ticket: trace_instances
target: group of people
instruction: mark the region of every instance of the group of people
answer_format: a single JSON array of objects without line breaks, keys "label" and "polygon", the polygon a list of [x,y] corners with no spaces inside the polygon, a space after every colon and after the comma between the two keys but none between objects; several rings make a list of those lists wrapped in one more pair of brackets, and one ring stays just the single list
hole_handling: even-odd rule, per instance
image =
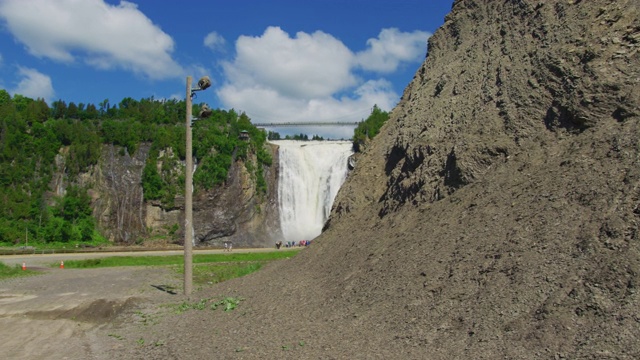
[{"label": "group of people", "polygon": [[284,245],[285,248],[292,248],[298,246],[298,247],[302,247],[310,245],[311,241],[312,240],[301,240],[297,242],[295,241],[288,241],[284,243],[281,241],[277,241],[275,245],[277,249],[279,249]]},{"label": "group of people", "polygon": [[[275,244],[276,248],[279,249],[284,246],[285,248],[304,247],[310,245],[311,241],[312,240],[302,240],[298,241],[287,241],[285,242],[281,241],[277,241]],[[232,249],[233,245],[231,241],[223,241],[223,245],[224,247],[223,251],[228,252],[232,251]]]},{"label": "group of people", "polygon": [[232,243],[231,241],[225,241],[223,242],[224,246],[224,251],[229,251],[229,253],[232,249],[233,244]]}]

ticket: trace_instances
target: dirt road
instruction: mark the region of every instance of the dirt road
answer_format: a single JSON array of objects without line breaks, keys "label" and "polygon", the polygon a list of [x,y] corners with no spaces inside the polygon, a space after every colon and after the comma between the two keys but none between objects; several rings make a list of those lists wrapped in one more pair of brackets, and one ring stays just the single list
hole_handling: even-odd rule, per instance
[{"label": "dirt road", "polygon": [[[156,302],[177,303],[182,301],[182,277],[170,267],[125,267],[75,270],[48,266],[62,261],[111,256],[131,256],[131,253],[85,253],[79,254],[18,255],[0,256],[0,261],[8,265],[26,263],[28,268],[43,272],[37,276],[0,280],[0,352],[2,359],[106,359],[107,346],[125,346],[116,341],[105,343],[102,330],[121,313],[144,303]],[[182,251],[155,251],[134,254],[138,256],[153,255],[179,255]],[[272,249],[238,249],[233,252],[268,251]],[[201,250],[196,253],[216,253],[222,250]],[[161,289],[175,289],[174,294]]]},{"label": "dirt road", "polygon": [[100,358],[99,342],[94,342],[95,332],[121,312],[151,297],[162,297],[169,301],[176,296],[157,288],[166,288],[170,286],[181,287],[181,280],[174,270],[164,267],[127,267],[120,268],[75,270],[58,268],[44,270],[42,275],[0,281],[0,351],[5,359],[85,359]]}]

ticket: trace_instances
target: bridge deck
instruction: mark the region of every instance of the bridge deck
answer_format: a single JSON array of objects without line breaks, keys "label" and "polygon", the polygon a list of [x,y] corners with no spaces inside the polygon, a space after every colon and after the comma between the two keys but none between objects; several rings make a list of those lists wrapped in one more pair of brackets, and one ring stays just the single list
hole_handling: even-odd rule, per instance
[{"label": "bridge deck", "polygon": [[258,127],[283,127],[294,126],[298,127],[303,126],[357,126],[360,122],[283,122],[281,123],[254,123],[252,124]]}]

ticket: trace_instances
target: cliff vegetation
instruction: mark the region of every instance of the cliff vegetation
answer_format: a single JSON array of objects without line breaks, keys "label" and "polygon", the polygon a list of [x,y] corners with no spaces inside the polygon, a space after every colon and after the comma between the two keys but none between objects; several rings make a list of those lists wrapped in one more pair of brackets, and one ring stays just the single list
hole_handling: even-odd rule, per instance
[{"label": "cliff vegetation", "polygon": [[[49,105],[41,99],[32,99],[19,95],[12,97],[4,90],[0,90],[0,200],[0,245],[47,243],[51,245],[98,245],[108,240],[127,243],[135,242],[155,232],[141,224],[133,236],[125,221],[127,204],[140,202],[133,195],[127,199],[118,199],[118,194],[143,194],[143,200],[167,210],[176,209],[176,202],[184,193],[185,101],[125,98],[117,105],[105,100],[98,105],[69,103],[59,100]],[[271,151],[265,146],[266,134],[252,125],[248,116],[234,111],[215,110],[211,118],[194,124],[193,152],[197,165],[194,181],[196,191],[206,192],[224,183],[234,162],[243,163],[251,177],[258,196],[265,198],[267,187],[263,169],[272,163]],[[135,168],[126,168],[127,160],[137,159],[145,164],[129,179],[122,176]],[[111,180],[117,189],[111,197],[100,186],[102,175]],[[175,234],[178,224],[167,225],[167,234]],[[249,140],[239,139],[241,130],[249,133]],[[142,213],[144,207],[138,204],[132,212]],[[110,221],[117,218],[115,233]],[[122,174],[115,170],[123,165]]]}]

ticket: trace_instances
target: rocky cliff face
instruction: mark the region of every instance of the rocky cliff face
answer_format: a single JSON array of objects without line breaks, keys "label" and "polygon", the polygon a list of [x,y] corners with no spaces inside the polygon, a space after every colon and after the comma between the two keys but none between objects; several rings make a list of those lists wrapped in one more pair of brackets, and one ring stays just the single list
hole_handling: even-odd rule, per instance
[{"label": "rocky cliff face", "polygon": [[[255,180],[247,171],[243,162],[235,162],[229,173],[227,182],[222,186],[212,191],[196,193],[193,200],[194,225],[196,229],[194,239],[203,245],[216,246],[222,246],[222,241],[232,241],[235,246],[272,246],[281,236],[277,196],[278,163],[277,158],[277,147],[271,147],[273,160],[273,166],[265,169],[265,176],[268,186],[267,195],[256,194]],[[253,162],[258,163],[254,157]]]},{"label": "rocky cliff face", "polygon": [[90,168],[88,172],[80,174],[77,178],[69,179],[65,172],[64,154],[67,149],[62,149],[61,154],[56,159],[56,167],[58,171],[54,174],[51,187],[56,196],[63,196],[70,181],[87,188],[92,200],[93,213],[96,218],[98,226],[103,235],[112,241],[122,243],[131,244],[148,236],[146,205],[144,202],[141,181],[142,170],[149,152],[148,144],[142,144],[136,153],[132,156],[122,149],[114,146],[104,146],[101,153],[99,164]]},{"label": "rocky cliff face", "polygon": [[[215,289],[219,292],[233,291],[246,297],[252,312],[266,315],[227,321],[226,326],[236,329],[231,340],[258,336],[265,345],[306,334],[317,345],[319,357],[351,358],[454,359],[546,359],[639,358],[640,254],[640,20],[638,1],[456,0],[443,25],[430,40],[427,57],[378,136],[367,148],[337,197],[329,226],[310,248],[288,262]],[[305,303],[304,307],[271,306],[282,302],[282,293],[291,304]]]},{"label": "rocky cliff face", "polygon": [[[184,238],[184,197],[177,197],[173,208],[164,208],[158,203],[144,201],[141,179],[143,169],[149,153],[149,144],[141,144],[138,150],[132,155],[115,146],[104,146],[99,164],[72,180],[87,187],[93,200],[92,205],[101,233],[114,242],[124,244],[142,243],[152,237],[164,237],[167,243],[181,244]],[[235,161],[232,166],[227,182],[214,190],[197,192],[194,197],[193,208],[195,239],[197,245],[221,246],[223,239],[232,241],[239,246],[270,246],[280,234],[277,204],[277,166],[265,169],[265,176],[269,185],[267,194],[258,195],[255,191],[255,181],[246,169],[243,161]],[[69,179],[64,176],[64,158],[60,155],[57,166],[60,171],[54,177],[52,187],[57,195],[63,195]],[[274,158],[278,153],[273,148]]]}]

